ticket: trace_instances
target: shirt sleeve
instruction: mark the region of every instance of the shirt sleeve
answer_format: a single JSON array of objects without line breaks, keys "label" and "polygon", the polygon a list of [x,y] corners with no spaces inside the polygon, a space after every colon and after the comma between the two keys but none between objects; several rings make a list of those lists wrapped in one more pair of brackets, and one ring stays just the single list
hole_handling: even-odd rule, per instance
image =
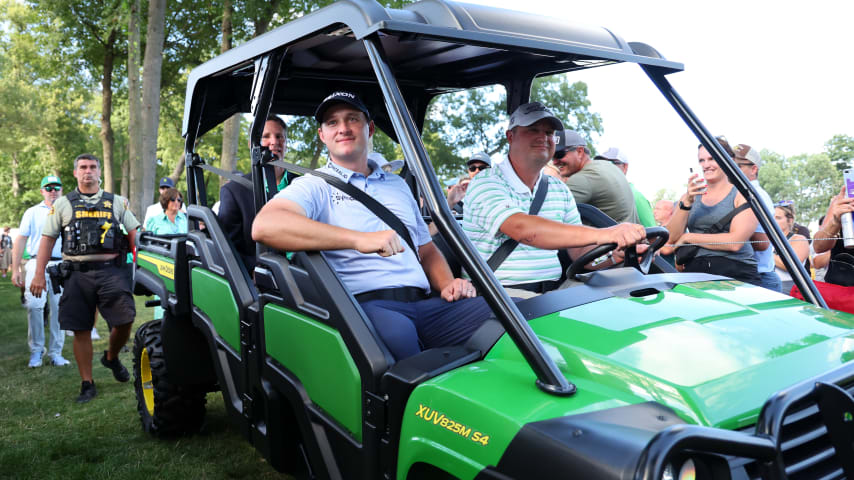
[{"label": "shirt sleeve", "polygon": [[128,200],[123,197],[115,196],[113,204],[113,212],[116,217],[124,227],[127,232],[129,232],[139,227],[140,223],[139,222],[130,210],[128,206]]},{"label": "shirt sleeve", "polygon": [[33,213],[32,208],[26,210],[21,220],[18,234],[22,236],[29,237],[32,233],[32,221]]},{"label": "shirt sleeve", "polygon": [[513,203],[507,193],[507,186],[503,185],[496,176],[480,174],[474,177],[470,183],[466,193],[464,214],[472,224],[476,225],[490,236],[498,235],[501,225],[511,216],[517,213],[528,213]]},{"label": "shirt sleeve", "polygon": [[589,203],[592,198],[593,194],[591,183],[589,177],[582,172],[579,172],[568,178],[567,185],[571,191],[575,201],[582,203]]},{"label": "shirt sleeve", "polygon": [[276,194],[273,198],[281,198],[295,202],[305,211],[307,217],[314,220],[318,220],[323,212],[325,203],[321,200],[328,197],[328,194],[324,196],[326,184],[324,180],[310,175],[306,175],[295,179],[284,189]]},{"label": "shirt sleeve", "polygon": [[54,203],[46,218],[42,233],[43,236],[47,236],[51,238],[57,238],[61,233],[62,225],[71,221],[71,207],[66,197],[61,197],[54,202]]}]

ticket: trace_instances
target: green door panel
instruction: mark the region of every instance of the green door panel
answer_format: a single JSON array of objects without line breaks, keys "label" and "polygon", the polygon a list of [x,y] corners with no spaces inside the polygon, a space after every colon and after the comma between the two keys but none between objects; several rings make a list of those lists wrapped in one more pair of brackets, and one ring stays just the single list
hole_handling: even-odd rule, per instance
[{"label": "green door panel", "polygon": [[154,274],[158,275],[164,283],[166,289],[170,292],[174,293],[174,260],[170,258],[150,252],[140,251],[137,255],[137,263],[140,267],[149,271]]},{"label": "green door panel", "polygon": [[191,275],[193,304],[204,312],[211,321],[218,335],[231,347],[240,353],[239,316],[237,304],[233,296],[230,286],[226,280],[215,274],[201,268],[192,268]]},{"label": "green door panel", "polygon": [[335,329],[300,314],[279,306],[269,304],[264,307],[264,333],[267,353],[298,377],[313,402],[332,416],[360,442],[362,434],[361,385],[359,373],[340,335]]}]

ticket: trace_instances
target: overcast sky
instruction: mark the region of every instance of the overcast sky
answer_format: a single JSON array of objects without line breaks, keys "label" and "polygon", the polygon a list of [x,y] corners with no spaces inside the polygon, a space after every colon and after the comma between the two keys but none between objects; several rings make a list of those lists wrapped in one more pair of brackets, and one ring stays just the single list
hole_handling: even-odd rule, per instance
[{"label": "overcast sky", "polygon": [[[655,47],[665,58],[685,64],[685,71],[669,75],[670,83],[713,134],[724,134],[733,143],[747,143],[759,149],[767,148],[787,156],[822,152],[824,143],[835,134],[854,135],[854,27],[854,1],[777,2],[720,0],[713,2],[603,0],[571,3],[553,0],[467,0],[473,2],[561,17],[578,22],[606,27],[627,41],[640,41]],[[696,164],[696,139],[637,65],[618,65],[589,70],[571,77],[588,83],[592,110],[603,115],[604,136],[592,139],[600,152],[614,145],[625,149],[630,159],[629,179],[649,198],[662,186],[681,192],[690,168]]]}]

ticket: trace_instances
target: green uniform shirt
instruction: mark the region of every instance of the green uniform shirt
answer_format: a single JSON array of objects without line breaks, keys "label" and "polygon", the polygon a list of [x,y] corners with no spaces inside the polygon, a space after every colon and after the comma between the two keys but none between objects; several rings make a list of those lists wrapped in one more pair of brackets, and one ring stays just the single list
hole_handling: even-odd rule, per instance
[{"label": "green uniform shirt", "polygon": [[[42,234],[55,239],[61,234],[63,227],[71,223],[73,212],[71,205],[67,197],[63,196],[55,201],[51,210],[47,217]],[[136,229],[140,224],[128,207],[128,200],[118,195],[114,195],[113,206],[113,218],[120,222],[126,232]],[[75,256],[68,256],[63,253],[63,259],[75,261],[92,261],[111,258],[115,256],[114,254],[91,254]],[[100,201],[104,191],[100,188],[97,193],[90,196],[81,193],[80,199],[87,205],[95,205]]]},{"label": "green uniform shirt", "polygon": [[650,227],[657,226],[650,203],[636,187],[631,183],[629,183],[635,202],[637,213],[641,224],[646,227]]}]

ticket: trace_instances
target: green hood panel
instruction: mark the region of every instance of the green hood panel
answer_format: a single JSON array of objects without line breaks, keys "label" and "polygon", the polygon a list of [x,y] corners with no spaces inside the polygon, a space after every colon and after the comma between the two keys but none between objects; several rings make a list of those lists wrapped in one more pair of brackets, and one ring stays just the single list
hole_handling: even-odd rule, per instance
[{"label": "green hood panel", "polygon": [[[687,420],[702,424],[732,428],[752,422],[764,402],[773,392],[836,367],[854,357],[854,315],[821,309],[790,297],[761,288],[736,282],[715,281],[680,285],[669,291],[638,298],[613,297],[542,317],[529,323],[568,378],[582,386],[582,378],[633,396],[639,401],[655,400],[674,408]],[[519,353],[505,335],[486,358],[522,361]]]},{"label": "green hood panel", "polygon": [[[449,372],[420,385],[411,395],[404,418],[401,441],[414,448],[400,461],[398,475],[404,475],[410,463],[428,458],[437,465],[468,465],[462,470],[474,472],[483,466],[495,464],[514,436],[526,423],[650,401],[669,406],[687,422],[732,429],[754,424],[764,402],[776,391],[839,366],[854,357],[854,315],[822,309],[784,295],[742,283],[713,281],[680,285],[669,291],[641,298],[613,297],[535,319],[529,323],[559,367],[579,389],[573,397],[553,397],[536,388],[534,374],[506,333],[483,360]],[[490,436],[486,445],[471,440],[475,430]],[[454,431],[454,422],[472,430],[468,437]],[[444,426],[434,423],[440,414],[452,422]],[[437,413],[424,419],[432,409]]]}]

